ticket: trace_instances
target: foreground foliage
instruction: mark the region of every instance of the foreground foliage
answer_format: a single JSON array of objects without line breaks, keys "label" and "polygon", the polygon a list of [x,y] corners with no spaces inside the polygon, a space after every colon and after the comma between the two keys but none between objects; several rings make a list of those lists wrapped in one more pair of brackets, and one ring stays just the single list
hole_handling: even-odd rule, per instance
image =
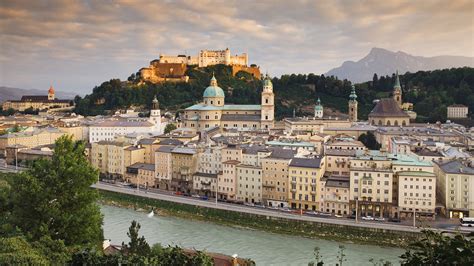
[{"label": "foreground foliage", "polygon": [[424,231],[424,237],[419,241],[410,244],[405,253],[401,256],[403,265],[464,265],[474,265],[474,236],[471,232],[471,237],[467,237],[458,234],[453,237],[447,236],[430,231]]},{"label": "foreground foliage", "polygon": [[54,152],[51,160],[42,159],[34,162],[28,171],[18,174],[0,174],[0,265],[64,265],[68,264],[77,265],[142,265],[146,264],[157,265],[212,265],[212,261],[206,254],[199,252],[192,256],[187,256],[180,247],[161,248],[158,244],[150,248],[143,236],[138,238],[139,223],[133,222],[128,234],[130,242],[122,247],[123,253],[111,256],[104,256],[102,248],[103,235],[102,226],[103,217],[97,204],[98,192],[89,187],[98,181],[98,172],[89,163],[84,154],[84,143],[76,142],[66,135],[56,141]]}]

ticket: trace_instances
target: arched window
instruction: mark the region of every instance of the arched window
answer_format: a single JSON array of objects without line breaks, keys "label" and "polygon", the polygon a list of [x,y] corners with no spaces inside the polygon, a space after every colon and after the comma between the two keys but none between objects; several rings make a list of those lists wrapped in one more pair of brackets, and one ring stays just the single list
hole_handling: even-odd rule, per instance
[{"label": "arched window", "polygon": [[265,103],[268,103],[268,98],[266,98],[265,101]]},{"label": "arched window", "polygon": [[371,123],[373,125],[375,125],[375,120],[372,120]]},{"label": "arched window", "polygon": [[391,123],[389,119],[387,122],[387,126],[391,126]]},{"label": "arched window", "polygon": [[404,119],[402,122],[402,126],[406,126],[406,123]]},{"label": "arched window", "polygon": [[379,120],[378,123],[379,126],[382,126],[382,120]]},{"label": "arched window", "polygon": [[398,126],[398,120],[395,120],[394,125],[394,126]]}]

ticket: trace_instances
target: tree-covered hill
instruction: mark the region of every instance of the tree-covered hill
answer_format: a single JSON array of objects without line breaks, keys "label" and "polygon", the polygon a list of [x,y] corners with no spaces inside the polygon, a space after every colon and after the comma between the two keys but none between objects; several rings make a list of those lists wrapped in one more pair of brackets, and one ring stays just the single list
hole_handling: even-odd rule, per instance
[{"label": "tree-covered hill", "polygon": [[[253,104],[260,103],[260,95],[262,88],[262,82],[245,72],[240,72],[234,77],[229,66],[217,65],[201,69],[197,68],[190,68],[187,73],[190,78],[190,82],[153,84],[147,83],[139,85],[134,74],[126,82],[115,79],[105,82],[93,89],[93,93],[82,98],[76,97],[76,112],[85,115],[95,115],[130,107],[141,107],[145,110],[151,106],[151,101],[156,94],[163,110],[178,111],[202,100],[202,93],[209,83],[211,77],[214,72],[219,85],[226,92],[226,103],[245,104]],[[414,109],[418,114],[421,121],[433,122],[446,119],[446,106],[455,103],[465,104],[471,109],[471,117],[474,109],[474,69],[466,67],[432,71],[422,71],[400,75],[400,79],[403,90],[403,101],[414,103]],[[276,112],[277,118],[287,117],[292,115],[295,108],[297,115],[312,115],[312,108],[319,96],[324,106],[347,113],[347,101],[351,86],[351,82],[333,77],[320,76],[313,74],[291,74],[272,79],[275,94]],[[390,96],[395,78],[395,75],[378,77],[374,75],[373,81],[356,85],[359,104],[359,119],[366,119],[368,114],[373,107],[373,100]]]}]

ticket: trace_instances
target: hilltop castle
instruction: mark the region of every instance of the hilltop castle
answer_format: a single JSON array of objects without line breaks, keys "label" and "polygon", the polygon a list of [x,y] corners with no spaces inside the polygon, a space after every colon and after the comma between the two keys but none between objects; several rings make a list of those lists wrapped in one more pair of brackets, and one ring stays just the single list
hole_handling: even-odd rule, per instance
[{"label": "hilltop castle", "polygon": [[139,70],[140,80],[155,83],[167,81],[176,82],[187,82],[189,78],[186,74],[187,67],[192,66],[205,67],[220,64],[231,66],[233,75],[240,71],[246,72],[259,79],[261,75],[259,68],[257,66],[253,65],[248,66],[248,56],[245,52],[240,55],[232,56],[230,51],[228,48],[224,50],[201,50],[197,56],[178,55],[176,56],[166,55],[160,54],[159,59],[151,61],[149,67],[143,68]]}]

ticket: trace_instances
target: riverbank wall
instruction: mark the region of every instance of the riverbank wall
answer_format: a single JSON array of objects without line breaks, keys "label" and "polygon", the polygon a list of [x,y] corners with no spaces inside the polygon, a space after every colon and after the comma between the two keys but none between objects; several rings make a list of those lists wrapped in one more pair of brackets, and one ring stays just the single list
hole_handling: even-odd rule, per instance
[{"label": "riverbank wall", "polygon": [[353,243],[395,247],[406,247],[409,243],[418,239],[422,234],[415,232],[408,232],[374,228],[366,228],[317,222],[295,220],[269,216],[252,214],[204,207],[161,200],[114,192],[98,190],[101,196],[100,201],[101,204],[116,206],[138,210],[149,211],[153,209],[158,215],[173,216],[182,218],[213,222],[213,223],[236,227],[242,227],[276,233],[301,236],[311,238],[318,238]]}]

